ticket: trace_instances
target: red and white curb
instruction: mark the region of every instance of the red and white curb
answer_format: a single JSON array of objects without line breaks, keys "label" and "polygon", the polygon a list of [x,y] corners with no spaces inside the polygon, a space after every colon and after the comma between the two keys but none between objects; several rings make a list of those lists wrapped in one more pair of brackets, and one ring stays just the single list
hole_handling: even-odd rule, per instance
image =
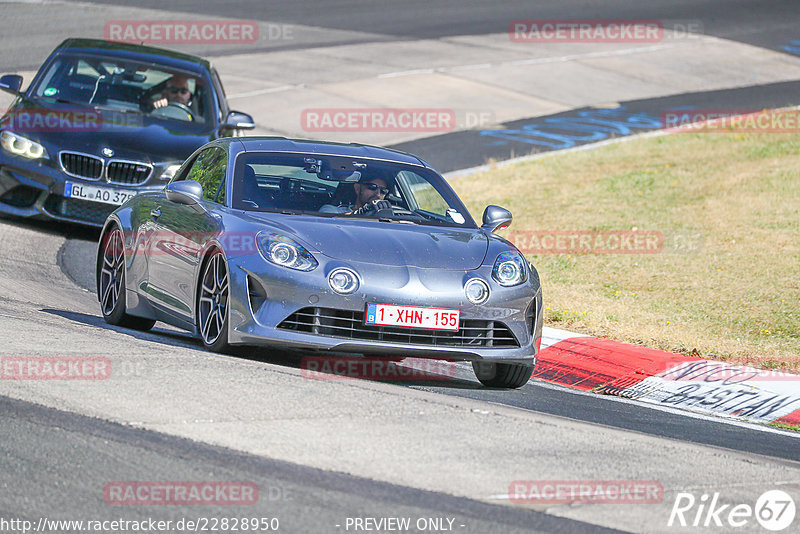
[{"label": "red and white curb", "polygon": [[800,425],[800,375],[767,371],[682,355],[545,327],[543,331],[542,348],[538,356],[533,378],[580,390],[634,399],[666,407],[760,423],[780,423]]}]

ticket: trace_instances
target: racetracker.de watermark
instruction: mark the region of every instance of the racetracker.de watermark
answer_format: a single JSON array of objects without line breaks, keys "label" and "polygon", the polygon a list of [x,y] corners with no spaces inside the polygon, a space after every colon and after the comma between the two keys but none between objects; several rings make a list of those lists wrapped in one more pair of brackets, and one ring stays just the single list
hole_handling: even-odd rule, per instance
[{"label": "racetracker.de watermark", "polygon": [[303,110],[300,119],[302,129],[307,132],[451,132],[457,127],[456,111],[452,109],[442,108],[317,108]]},{"label": "racetracker.de watermark", "polygon": [[664,237],[661,232],[648,230],[606,230],[600,231],[582,230],[542,231],[527,231],[513,232],[507,237],[520,251],[526,254],[649,254],[661,253],[664,247]]},{"label": "racetracker.de watermark", "polygon": [[520,19],[511,21],[509,25],[509,37],[511,41],[522,43],[654,43],[664,40],[664,24],[658,20],[564,19],[548,19],[524,20]]},{"label": "racetracker.de watermark", "polygon": [[[174,256],[176,251],[197,253],[211,242],[218,243],[230,255],[245,255],[258,253],[256,241],[256,234],[252,232],[187,232],[181,233],[165,231],[153,231],[145,233],[138,233],[134,242],[132,235],[126,235],[126,247],[130,248],[131,252],[138,255],[155,256],[165,255]],[[103,238],[103,250],[108,250],[114,245],[112,233],[107,233]]]},{"label": "racetracker.de watermark", "polygon": [[110,377],[112,368],[110,359],[106,357],[93,357],[73,356],[51,357],[11,356],[0,357],[0,379],[5,380],[104,380]]},{"label": "racetracker.de watermark", "polygon": [[143,127],[143,121],[142,114],[108,110],[100,110],[92,108],[65,110],[60,110],[41,108],[35,109],[11,109],[6,112],[0,124],[3,128],[19,133],[83,133],[100,131],[106,127]]},{"label": "racetracker.de watermark", "polygon": [[[252,44],[260,41],[259,27],[256,21],[248,20],[113,20],[106,22],[104,28],[104,38],[111,41],[144,44]],[[279,32],[284,38],[286,32]],[[269,33],[270,37],[273,33],[270,29]]]},{"label": "racetracker.de watermark", "polygon": [[712,109],[674,109],[665,111],[660,114],[661,128],[681,132],[704,133],[800,133],[800,110]]},{"label": "racetracker.de watermark", "polygon": [[335,380],[362,379],[380,381],[410,381],[433,380],[449,380],[455,378],[456,372],[456,364],[450,361],[413,358],[405,358],[402,363],[384,359],[349,357],[311,356],[302,358],[301,363],[301,376],[308,379],[319,380]]},{"label": "racetracker.de watermark", "polygon": [[511,483],[509,487],[508,496],[511,502],[517,504],[559,504],[580,503],[603,504],[656,504],[662,502],[664,495],[663,485],[659,481],[631,480],[590,480],[568,481],[536,480],[519,480]]},{"label": "racetracker.de watermark", "polygon": [[251,482],[229,481],[224,482],[210,481],[116,481],[105,484],[104,489],[104,499],[107,504],[114,505],[138,505],[142,506],[157,505],[252,505],[259,501],[259,489],[256,483]]}]

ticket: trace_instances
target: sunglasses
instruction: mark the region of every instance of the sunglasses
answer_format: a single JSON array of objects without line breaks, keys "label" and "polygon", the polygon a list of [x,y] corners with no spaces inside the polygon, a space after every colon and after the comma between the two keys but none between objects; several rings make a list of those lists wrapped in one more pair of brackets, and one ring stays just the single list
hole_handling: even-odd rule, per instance
[{"label": "sunglasses", "polygon": [[190,92],[188,88],[184,88],[168,87],[166,90],[172,94],[183,94],[181,95],[187,94]]},{"label": "sunglasses", "polygon": [[381,190],[380,191],[380,193],[384,195],[388,194],[390,190],[389,189],[388,187],[382,187],[375,183],[368,182],[366,183],[362,183],[361,185],[367,189],[371,191]]}]

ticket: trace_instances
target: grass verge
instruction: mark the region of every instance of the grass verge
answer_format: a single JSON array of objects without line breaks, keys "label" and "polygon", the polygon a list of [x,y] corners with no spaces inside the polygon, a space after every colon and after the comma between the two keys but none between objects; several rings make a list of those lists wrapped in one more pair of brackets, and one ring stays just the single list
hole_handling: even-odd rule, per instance
[{"label": "grass verge", "polygon": [[680,133],[613,144],[590,150],[557,154],[452,180],[452,184],[478,221],[486,204],[506,206],[516,216],[511,228],[500,234],[511,238],[530,231],[542,236],[554,231],[651,231],[663,235],[663,248],[657,253],[610,254],[582,253],[528,255],[541,275],[546,309],[546,325],[665,350],[764,368],[800,372],[800,134],[749,134],[719,133]]},{"label": "grass verge", "polygon": [[795,425],[780,423],[769,423],[769,427],[770,426],[781,429],[790,430],[798,432],[800,432],[800,425]]}]

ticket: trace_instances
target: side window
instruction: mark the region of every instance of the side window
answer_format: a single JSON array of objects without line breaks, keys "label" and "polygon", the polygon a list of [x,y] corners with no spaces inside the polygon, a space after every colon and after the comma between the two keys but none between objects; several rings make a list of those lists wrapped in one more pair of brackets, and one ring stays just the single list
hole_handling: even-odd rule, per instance
[{"label": "side window", "polygon": [[414,200],[411,208],[418,209],[438,215],[445,216],[450,208],[447,202],[431,183],[415,173],[407,171],[401,171],[398,176],[399,181],[405,185],[409,194]]},{"label": "side window", "polygon": [[217,147],[212,147],[200,154],[187,174],[186,179],[198,181],[202,186],[203,190],[203,197],[207,200],[223,204],[226,202],[225,191],[225,176],[227,164],[227,155],[225,151]]},{"label": "side window", "polygon": [[212,68],[211,72],[212,78],[212,82],[216,90],[220,115],[219,120],[220,122],[224,121],[227,116],[229,111],[224,88],[216,70]]}]

